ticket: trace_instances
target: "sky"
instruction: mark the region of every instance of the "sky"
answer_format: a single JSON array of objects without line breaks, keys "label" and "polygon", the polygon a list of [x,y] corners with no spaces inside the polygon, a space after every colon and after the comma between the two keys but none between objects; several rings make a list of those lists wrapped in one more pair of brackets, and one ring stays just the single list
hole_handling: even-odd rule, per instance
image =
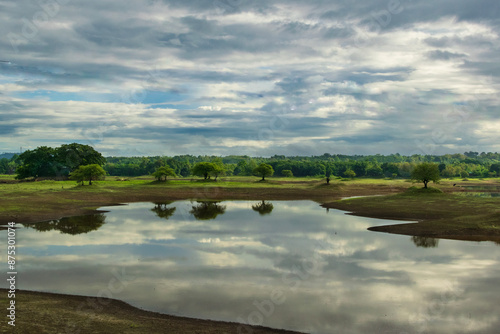
[{"label": "sky", "polygon": [[21,0],[0,2],[0,64],[0,152],[17,152],[42,146],[56,146],[74,142],[91,145],[106,156],[205,155],[247,155],[251,156],[345,154],[435,154],[476,152],[500,152],[500,102],[500,3],[495,0],[370,0],[348,1],[314,0],[140,0],[129,2],[114,0]]}]

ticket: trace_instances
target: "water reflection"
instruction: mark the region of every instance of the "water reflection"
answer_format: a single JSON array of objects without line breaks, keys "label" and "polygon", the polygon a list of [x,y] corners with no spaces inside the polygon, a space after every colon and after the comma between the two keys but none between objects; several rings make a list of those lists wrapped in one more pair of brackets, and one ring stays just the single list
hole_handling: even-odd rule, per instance
[{"label": "water reflection", "polygon": [[470,190],[476,190],[495,191],[500,191],[500,186],[498,185],[474,185],[470,186],[466,185],[459,186],[461,187]]},{"label": "water reflection", "polygon": [[168,219],[175,213],[176,209],[176,207],[167,207],[173,202],[159,202],[155,203],[155,207],[150,210],[155,213],[159,218]]},{"label": "water reflection", "polygon": [[[439,240],[439,248],[416,247],[409,237],[368,231],[367,227],[399,223],[394,221],[356,217],[334,209],[327,213],[315,203],[308,201],[273,201],[272,215],[260,216],[251,207],[261,203],[242,201],[199,203],[181,201],[168,204],[136,203],[124,206],[106,207],[106,223],[95,232],[70,236],[54,230],[41,233],[32,228],[20,228],[17,232],[22,254],[19,258],[23,279],[19,281],[19,289],[25,289],[96,296],[106,289],[117,274],[132,278],[124,289],[113,291],[113,297],[149,310],[184,316],[250,323],[317,334],[338,333],[362,334],[369,333],[471,333],[493,334],[500,328],[499,300],[500,252],[496,244]],[[177,209],[170,216],[168,225],[153,209]],[[417,240],[418,245],[433,245],[432,240]],[[5,257],[6,248],[0,246],[0,256]],[[0,231],[0,238],[6,238],[6,231]],[[198,218],[215,217],[208,222]],[[5,280],[0,287],[6,287]]]},{"label": "water reflection", "polygon": [[262,216],[271,214],[274,208],[273,204],[264,200],[262,200],[262,201],[256,204],[252,205],[252,209],[257,212]]},{"label": "water reflection", "polygon": [[106,215],[102,214],[85,215],[79,216],[67,217],[56,220],[49,221],[30,224],[21,224],[25,227],[33,229],[40,232],[45,232],[55,230],[60,231],[60,233],[67,234],[76,235],[86,233],[97,230],[105,224]]},{"label": "water reflection", "polygon": [[437,248],[439,243],[439,239],[428,237],[416,236],[412,236],[411,239],[414,244],[418,247],[429,248]]},{"label": "water reflection", "polygon": [[218,204],[221,202],[205,201],[197,201],[198,205],[192,206],[190,213],[198,220],[211,220],[215,219],[219,215],[225,214],[226,206]]},{"label": "water reflection", "polygon": [[456,192],[458,193],[454,193],[459,196],[472,197],[480,197],[491,198],[500,197],[500,192]]}]

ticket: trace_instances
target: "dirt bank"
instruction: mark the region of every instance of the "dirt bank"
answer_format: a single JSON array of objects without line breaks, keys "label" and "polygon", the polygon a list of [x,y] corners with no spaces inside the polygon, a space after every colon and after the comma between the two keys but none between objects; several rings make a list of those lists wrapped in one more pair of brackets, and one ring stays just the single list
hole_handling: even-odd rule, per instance
[{"label": "dirt bank", "polygon": [[[16,328],[7,325],[5,315],[0,326],[1,333],[24,333],[28,334],[39,333],[100,333],[105,334],[184,333],[215,334],[228,333],[235,334],[239,333],[268,334],[274,333],[279,334],[292,333],[296,332],[261,327],[247,326],[235,323],[230,323],[179,317],[141,310],[119,300],[37,292],[17,290],[16,295]],[[6,289],[0,289],[0,298],[2,309],[6,310],[8,301]]]}]

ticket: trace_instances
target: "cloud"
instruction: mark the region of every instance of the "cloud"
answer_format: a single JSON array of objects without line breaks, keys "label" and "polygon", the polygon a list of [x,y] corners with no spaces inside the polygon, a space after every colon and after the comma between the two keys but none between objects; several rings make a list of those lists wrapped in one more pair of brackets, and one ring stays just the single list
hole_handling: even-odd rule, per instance
[{"label": "cloud", "polygon": [[463,58],[467,56],[464,54],[455,53],[446,51],[439,50],[436,50],[428,52],[428,57],[433,60],[448,60],[456,58]]},{"label": "cloud", "polygon": [[[85,132],[93,131],[94,145],[106,155],[118,152],[127,155],[154,151],[161,154],[296,154],[312,149],[316,152],[368,153],[372,151],[407,154],[422,151],[415,142],[432,136],[433,127],[451,129],[442,118],[457,105],[467,106],[468,121],[449,132],[449,138],[462,138],[460,142],[434,143],[434,154],[467,150],[476,145],[478,151],[493,151],[499,148],[481,133],[482,119],[497,121],[500,117],[495,111],[498,104],[499,5],[491,0],[476,2],[442,0],[432,3],[408,1],[309,1],[209,1],[145,0],[127,4],[117,1],[60,2],[48,0],[49,7],[23,0],[16,5],[1,4],[0,27],[5,33],[0,37],[1,58],[11,62],[0,64],[0,124],[0,137],[6,150],[17,151],[18,142],[28,149],[48,142],[55,147],[63,142],[85,140]],[[353,126],[370,119],[375,125],[369,129]],[[197,151],[178,152],[180,147]],[[14,126],[21,129],[11,137]]]}]

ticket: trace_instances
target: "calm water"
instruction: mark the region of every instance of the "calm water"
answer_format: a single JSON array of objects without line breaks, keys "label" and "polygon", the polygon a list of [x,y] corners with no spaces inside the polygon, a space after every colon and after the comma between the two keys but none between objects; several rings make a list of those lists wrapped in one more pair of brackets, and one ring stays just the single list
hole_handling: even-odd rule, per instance
[{"label": "calm water", "polygon": [[492,185],[494,186],[488,185],[486,186],[483,185],[479,186],[459,186],[469,191],[471,192],[459,192],[455,193],[455,194],[467,197],[500,197],[500,186]]},{"label": "calm water", "polygon": [[[316,333],[500,333],[500,309],[500,248],[492,242],[479,243],[417,238],[366,231],[369,226],[396,223],[392,221],[355,217],[336,210],[327,211],[311,201],[283,201],[263,202],[229,201],[214,204],[182,201],[162,204],[142,203],[102,208],[111,212],[99,215],[66,219],[17,229],[19,288],[24,289],[118,298],[145,309],[184,316],[249,323]],[[6,231],[0,231],[0,237],[6,240]],[[3,246],[0,254],[5,258]]]}]

